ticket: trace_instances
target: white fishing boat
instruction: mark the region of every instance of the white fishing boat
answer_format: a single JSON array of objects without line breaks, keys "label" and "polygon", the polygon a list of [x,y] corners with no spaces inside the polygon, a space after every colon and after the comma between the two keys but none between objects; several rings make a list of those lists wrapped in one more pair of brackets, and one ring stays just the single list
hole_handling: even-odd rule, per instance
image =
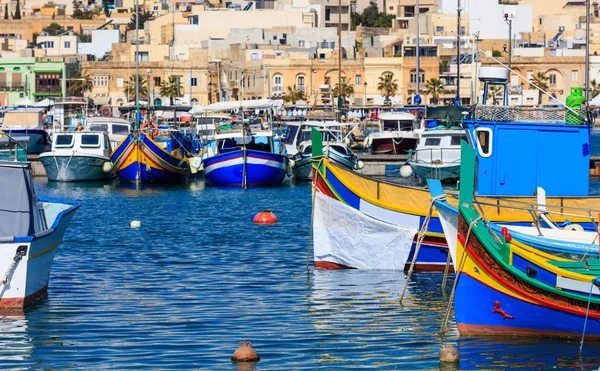
[{"label": "white fishing boat", "polygon": [[88,131],[101,133],[106,131],[110,140],[111,148],[116,148],[118,144],[128,136],[131,126],[129,122],[123,119],[118,118],[96,117],[89,117],[86,122],[86,128]]},{"label": "white fishing boat", "polygon": [[435,129],[428,130],[422,133],[416,149],[411,154],[408,163],[414,170],[417,175],[424,181],[427,179],[435,179],[446,182],[458,180],[460,176],[460,152],[461,140],[467,140],[466,134],[464,130],[458,127],[446,129],[442,126]]},{"label": "white fishing boat", "polygon": [[28,154],[38,154],[48,150],[50,147],[49,135],[45,129],[43,119],[44,113],[42,108],[21,108],[6,112],[0,130],[13,137],[27,137],[28,139],[25,145]]},{"label": "white fishing boat", "polygon": [[0,161],[0,231],[0,308],[22,308],[45,295],[47,291],[51,268],[56,248],[62,241],[65,232],[79,204],[71,201],[38,198],[35,192],[31,175],[31,164],[26,162],[16,162]]},{"label": "white fishing boat", "polygon": [[364,166],[353,153],[345,142],[344,127],[346,127],[349,134],[357,124],[347,123],[341,123],[334,121],[327,122],[315,121],[303,122],[295,137],[299,144],[296,153],[292,158],[292,171],[296,179],[301,180],[312,180],[312,146],[311,133],[313,128],[322,133],[324,139],[323,144],[323,154],[332,162],[344,168],[351,170],[356,170],[360,169]]},{"label": "white fishing boat", "polygon": [[416,148],[420,133],[424,131],[421,122],[412,114],[408,112],[388,112],[382,113],[379,117],[379,132],[369,134],[362,145],[374,154],[404,154]]},{"label": "white fishing boat", "polygon": [[39,159],[42,163],[45,169],[47,177],[49,181],[92,181],[109,179],[115,176],[110,158],[111,152],[111,145],[108,133],[104,132],[93,132],[84,131],[80,132],[54,133],[52,137],[52,151],[41,153]]}]

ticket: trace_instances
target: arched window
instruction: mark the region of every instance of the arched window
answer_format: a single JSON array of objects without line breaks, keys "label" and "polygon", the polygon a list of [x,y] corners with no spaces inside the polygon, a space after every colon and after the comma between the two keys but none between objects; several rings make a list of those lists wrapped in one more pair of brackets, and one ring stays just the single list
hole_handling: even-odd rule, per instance
[{"label": "arched window", "polygon": [[153,102],[154,107],[155,106],[160,106],[158,107],[162,106],[162,100],[159,98],[155,98]]},{"label": "arched window", "polygon": [[303,91],[305,91],[305,76],[303,75],[298,75],[297,80],[297,86],[298,90]]},{"label": "arched window", "polygon": [[122,106],[124,104],[124,100],[120,98],[118,100],[117,98],[116,104],[117,102],[117,106]]},{"label": "arched window", "polygon": [[278,74],[277,74],[273,76],[273,91],[276,93],[282,93],[283,91],[283,79],[282,75]]}]

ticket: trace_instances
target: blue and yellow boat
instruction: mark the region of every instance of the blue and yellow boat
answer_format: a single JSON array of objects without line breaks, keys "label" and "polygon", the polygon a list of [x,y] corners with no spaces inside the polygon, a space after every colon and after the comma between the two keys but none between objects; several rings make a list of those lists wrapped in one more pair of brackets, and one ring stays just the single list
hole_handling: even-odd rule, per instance
[{"label": "blue and yellow boat", "polygon": [[132,132],[120,143],[111,155],[111,160],[116,170],[116,174],[121,182],[132,183],[168,183],[185,181],[189,173],[189,168],[188,161],[183,157],[181,149],[171,144],[174,142],[168,139],[161,139],[153,140],[150,135],[142,132]]}]

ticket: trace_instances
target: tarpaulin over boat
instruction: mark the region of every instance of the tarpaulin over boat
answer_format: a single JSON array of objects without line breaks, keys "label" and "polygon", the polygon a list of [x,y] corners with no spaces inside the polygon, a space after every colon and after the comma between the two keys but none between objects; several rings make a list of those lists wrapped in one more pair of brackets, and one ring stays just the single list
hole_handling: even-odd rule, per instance
[{"label": "tarpaulin over boat", "polygon": [[0,161],[0,240],[6,239],[6,237],[23,236],[30,236],[34,234],[33,209],[33,205],[36,200],[31,177],[29,163],[10,162],[6,161]]},{"label": "tarpaulin over boat", "polygon": [[390,269],[403,270],[411,248],[412,241],[417,230],[413,228],[405,228],[386,223],[370,217],[353,208],[318,192],[315,196],[314,215],[314,231],[313,236],[315,261],[331,263],[345,267],[363,269]]}]

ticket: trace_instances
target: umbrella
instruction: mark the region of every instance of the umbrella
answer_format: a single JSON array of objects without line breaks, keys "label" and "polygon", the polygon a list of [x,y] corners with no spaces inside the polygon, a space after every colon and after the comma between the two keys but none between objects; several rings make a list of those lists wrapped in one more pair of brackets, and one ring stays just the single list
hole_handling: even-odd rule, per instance
[{"label": "umbrella", "polygon": [[35,102],[34,102],[28,98],[26,98],[19,101],[14,104],[16,106],[32,106],[32,108],[35,104]]},{"label": "umbrella", "polygon": [[48,107],[54,105],[54,101],[47,98],[44,99],[40,101],[35,103],[35,107]]}]

